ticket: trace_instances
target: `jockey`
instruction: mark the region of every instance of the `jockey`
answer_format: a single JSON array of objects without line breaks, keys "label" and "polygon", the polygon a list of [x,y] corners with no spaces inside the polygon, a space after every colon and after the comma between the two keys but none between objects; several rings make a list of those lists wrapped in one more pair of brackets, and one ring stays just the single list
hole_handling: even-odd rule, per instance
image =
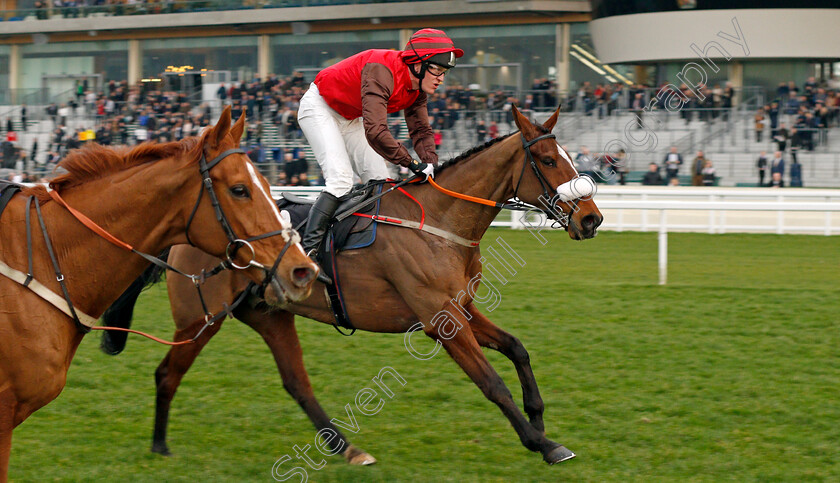
[{"label": "jockey", "polygon": [[[310,254],[319,247],[342,196],[350,192],[355,174],[364,182],[374,179],[386,179],[389,175],[383,158],[426,177],[432,176],[438,159],[427,110],[427,95],[431,95],[442,82],[446,73],[463,54],[443,31],[427,28],[414,32],[403,51],[376,49],[361,52],[322,70],[301,99],[297,121],[312,148],[323,173],[326,186],[311,209],[302,242],[303,250]],[[389,129],[386,114],[403,110],[415,151],[421,161],[413,159],[406,148],[394,138]]]}]

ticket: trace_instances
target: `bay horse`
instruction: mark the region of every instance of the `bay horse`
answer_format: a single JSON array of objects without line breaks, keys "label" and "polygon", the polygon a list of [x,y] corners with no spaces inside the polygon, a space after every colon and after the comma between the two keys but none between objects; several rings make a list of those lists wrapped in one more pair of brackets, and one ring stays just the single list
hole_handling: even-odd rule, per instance
[{"label": "bay horse", "polygon": [[[132,149],[104,147],[92,144],[71,152],[60,164],[67,172],[44,186],[26,187],[12,198],[0,218],[0,303],[0,481],[7,481],[13,429],[38,409],[55,399],[64,387],[69,366],[85,332],[150,263],[133,252],[158,254],[167,247],[191,242],[201,252],[227,258],[231,264],[244,268],[236,275],[265,285],[265,301],[277,305],[308,297],[319,269],[302,251],[298,236],[270,198],[268,184],[238,147],[245,123],[244,115],[231,127],[230,108],[223,112],[217,124],[201,136],[164,144],[144,143]],[[19,274],[28,275],[29,280],[16,280]],[[233,243],[229,235],[240,238]]]},{"label": "bay horse", "polygon": [[[441,344],[486,396],[500,407],[527,449],[540,453],[547,463],[554,464],[576,456],[564,446],[545,438],[543,418],[544,405],[530,365],[528,352],[517,338],[493,324],[474,305],[475,281],[479,281],[483,261],[477,244],[460,244],[446,238],[396,226],[380,225],[376,240],[370,248],[343,252],[337,257],[349,318],[357,329],[374,332],[402,333],[422,328],[426,335]],[[560,192],[579,177],[568,155],[549,134],[557,120],[559,109],[542,125],[534,125],[514,107],[513,115],[520,132],[471,150],[441,166],[434,179],[445,189],[502,203],[517,195],[523,201],[537,207],[547,188]],[[350,464],[371,464],[376,459],[351,445],[317,402],[305,370],[294,318],[298,314],[331,325],[334,320],[320,281],[311,297],[276,310],[244,303],[232,315],[259,333],[272,351],[286,390],[296,400],[319,431],[328,430],[338,435],[328,442],[334,454],[341,452]],[[425,210],[425,224],[441,228],[466,240],[480,240],[501,208],[452,197],[425,183],[405,188]],[[200,337],[195,344],[172,348],[156,370],[156,413],[152,451],[169,455],[166,437],[169,409],[178,385],[206,343],[221,327],[218,323]],[[192,338],[203,325],[201,305],[188,283],[176,277],[167,277],[168,293],[176,327],[175,340]],[[556,206],[569,217],[565,228],[572,239],[580,240],[594,237],[603,217],[590,197]],[[481,346],[499,351],[514,363],[521,385],[527,419],[517,407],[509,390],[483,354]],[[234,300],[249,281],[234,273],[226,273],[209,281],[207,301],[216,307]],[[218,261],[194,247],[176,246],[169,253],[168,261],[181,269],[197,270],[214,265]],[[382,198],[380,212],[386,217],[418,218],[420,210],[415,202],[396,193]],[[129,325],[133,308],[143,284],[138,282],[105,316],[111,325]],[[443,310],[457,322],[458,332],[443,334],[432,322]],[[125,339],[120,333],[103,336],[103,351],[113,354],[123,350]]]}]

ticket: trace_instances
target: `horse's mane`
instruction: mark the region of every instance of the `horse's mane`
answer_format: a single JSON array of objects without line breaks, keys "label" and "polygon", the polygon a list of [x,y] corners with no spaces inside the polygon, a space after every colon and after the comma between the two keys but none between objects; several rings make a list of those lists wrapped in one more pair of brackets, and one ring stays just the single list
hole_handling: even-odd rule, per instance
[{"label": "horse's mane", "polygon": [[[434,170],[436,174],[451,166],[452,166],[481,152],[511,136],[518,133],[520,131],[515,131],[515,132],[493,139],[481,145],[469,149],[463,152],[459,155],[445,162]],[[550,130],[539,124],[535,124],[534,128],[543,134],[549,134]]]},{"label": "horse's mane", "polygon": [[[91,143],[70,152],[58,165],[68,172],[50,180],[50,185],[53,189],[60,190],[76,186],[131,167],[175,156],[186,155],[193,157],[198,161],[203,138],[191,137],[179,141],[164,143],[146,142],[131,148],[122,146],[114,147]],[[24,189],[23,193],[34,195],[42,202],[50,199],[44,187],[37,186]]]},{"label": "horse's mane", "polygon": [[435,169],[435,175],[448,168],[462,161],[471,157],[506,139],[516,133],[511,133],[494,139],[493,139],[481,145],[469,149],[454,158],[448,160],[436,168]]}]

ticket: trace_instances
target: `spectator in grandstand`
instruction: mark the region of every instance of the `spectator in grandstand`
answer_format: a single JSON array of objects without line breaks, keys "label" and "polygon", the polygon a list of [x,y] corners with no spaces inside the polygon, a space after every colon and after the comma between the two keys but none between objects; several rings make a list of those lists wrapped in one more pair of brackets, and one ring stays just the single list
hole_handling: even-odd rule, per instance
[{"label": "spectator in grandstand", "polygon": [[797,158],[798,151],[802,148],[803,144],[803,136],[796,127],[792,127],[790,131],[790,154],[793,161],[796,162]]},{"label": "spectator in grandstand", "polygon": [[591,155],[587,146],[581,146],[579,152],[574,160],[575,167],[581,175],[588,175],[594,180],[599,179],[596,176],[597,164],[595,158]]},{"label": "spectator in grandstand", "polygon": [[705,166],[707,159],[706,159],[703,151],[699,150],[693,162],[692,169],[692,186],[703,186],[703,170]]},{"label": "spectator in grandstand", "polygon": [[771,180],[768,186],[771,187],[775,188],[779,188],[784,187],[784,184],[782,176],[780,173],[773,173]]},{"label": "spectator in grandstand", "polygon": [[762,139],[762,135],[765,127],[765,108],[759,108],[754,117],[754,125],[756,138],[756,142],[760,143]]},{"label": "spectator in grandstand", "polygon": [[667,181],[678,176],[679,168],[684,163],[681,155],[678,151],[676,146],[671,146],[668,154],[666,154],[663,164],[665,168],[667,176]]},{"label": "spectator in grandstand", "polygon": [[494,120],[489,123],[488,132],[489,138],[490,140],[495,139],[499,137],[499,130],[497,122]]},{"label": "spectator in grandstand", "polygon": [[767,107],[767,113],[770,120],[770,126],[771,132],[775,132],[777,128],[778,124],[779,116],[779,109],[778,102],[774,101]]},{"label": "spectator in grandstand", "polygon": [[655,163],[650,163],[648,172],[646,172],[642,179],[642,185],[654,186],[658,186],[663,184],[663,179],[659,171],[659,166]]},{"label": "spectator in grandstand", "polygon": [[786,149],[789,136],[789,133],[784,122],[781,122],[778,129],[773,132],[773,139],[777,146],[778,151],[783,151]]},{"label": "spectator in grandstand", "polygon": [[638,129],[642,129],[645,102],[644,104],[643,92],[636,93],[632,102],[632,108],[634,113],[636,117],[636,124]]},{"label": "spectator in grandstand", "polygon": [[785,172],[785,162],[782,156],[782,151],[776,151],[772,160],[770,166],[771,179],[774,179],[777,174],[781,177],[783,177]]},{"label": "spectator in grandstand", "polygon": [[766,151],[761,151],[761,152],[757,160],[756,165],[758,172],[759,179],[758,184],[759,187],[764,186],[764,181],[765,177],[768,167],[768,163],[766,155]]},{"label": "spectator in grandstand", "polygon": [[[434,143],[434,133],[428,121],[427,97],[434,93],[449,69],[455,67],[456,59],[464,55],[443,31],[426,28],[413,33],[402,52],[383,49],[363,51],[321,71],[301,100],[298,121],[312,147],[326,179],[326,187],[311,210],[302,242],[303,249],[310,252],[319,246],[342,196],[352,189],[354,171],[364,181],[388,178],[388,171],[383,159],[404,166],[427,179],[433,175],[438,159]],[[414,149],[422,161],[413,159],[407,149],[393,137],[388,127],[387,113],[404,110]]]},{"label": "spectator in grandstand", "polygon": [[485,143],[488,139],[488,129],[483,119],[479,119],[476,126],[476,133],[477,137],[476,142],[478,144]]},{"label": "spectator in grandstand", "polygon": [[790,167],[790,187],[803,187],[802,177],[801,164],[797,162],[795,157]]},{"label": "spectator in grandstand", "polygon": [[716,174],[715,169],[712,162],[706,159],[704,166],[702,170],[702,186],[714,186],[716,183]]}]

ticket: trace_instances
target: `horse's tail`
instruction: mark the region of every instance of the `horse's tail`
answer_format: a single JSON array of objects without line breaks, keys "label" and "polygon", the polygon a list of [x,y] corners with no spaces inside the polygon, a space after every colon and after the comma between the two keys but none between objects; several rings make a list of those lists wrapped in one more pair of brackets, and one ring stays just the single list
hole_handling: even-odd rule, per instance
[{"label": "horse's tail", "polygon": [[[155,284],[162,280],[165,270],[157,265],[151,264],[102,315],[102,322],[104,326],[130,328],[135,304],[141,292],[147,287]],[[100,349],[108,355],[116,355],[122,352],[126,345],[128,332],[112,330],[105,330],[102,335]],[[158,258],[165,261],[170,253],[167,248]]]}]

